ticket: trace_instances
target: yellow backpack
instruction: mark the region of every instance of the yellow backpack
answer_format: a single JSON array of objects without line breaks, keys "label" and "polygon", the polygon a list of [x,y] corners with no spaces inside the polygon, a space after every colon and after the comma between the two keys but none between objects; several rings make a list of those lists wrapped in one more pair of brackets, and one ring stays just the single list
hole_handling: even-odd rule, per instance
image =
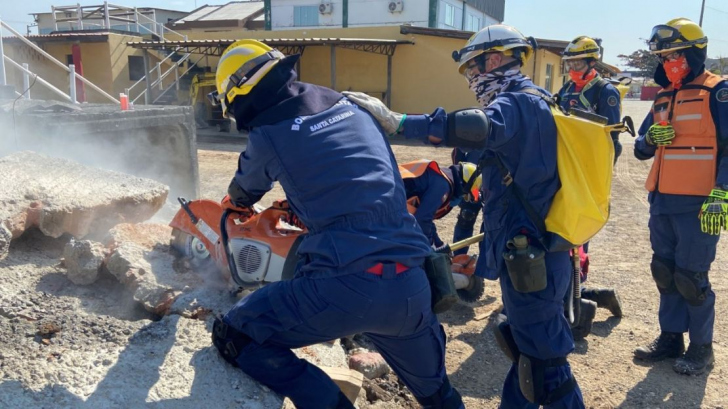
[{"label": "yellow backpack", "polygon": [[614,160],[614,146],[610,133],[614,131],[628,132],[635,136],[633,123],[630,117],[625,117],[621,124],[607,125],[607,118],[585,111],[572,109],[568,112],[563,111],[554,99],[534,89],[526,89],[522,91],[541,97],[550,106],[557,130],[557,167],[561,185],[554,198],[545,220],[541,218],[515,185],[515,194],[524,207],[533,223],[539,228],[546,239],[544,246],[551,251],[565,250],[584,244],[600,231],[609,218],[611,185]]}]

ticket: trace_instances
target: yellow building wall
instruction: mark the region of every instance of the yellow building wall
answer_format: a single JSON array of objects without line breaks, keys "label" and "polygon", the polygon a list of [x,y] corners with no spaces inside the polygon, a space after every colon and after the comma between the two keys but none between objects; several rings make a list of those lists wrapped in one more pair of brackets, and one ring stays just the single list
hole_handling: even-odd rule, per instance
[{"label": "yellow building wall", "polygon": [[[457,65],[451,57],[453,51],[463,47],[466,40],[451,38],[421,35],[401,34],[399,26],[382,27],[368,27],[271,31],[248,31],[240,30],[221,33],[211,33],[198,30],[184,30],[189,40],[232,39],[252,38],[256,39],[277,38],[363,38],[409,40],[415,45],[398,45],[392,59],[392,110],[410,113],[429,113],[439,106],[451,110],[478,105],[465,80],[457,71]],[[387,87],[387,56],[347,49],[336,48],[336,90],[362,91],[381,98]],[[301,59],[301,81],[331,87],[331,52],[328,46],[311,46],[306,48]],[[539,61],[533,58],[523,72],[536,80],[538,85],[544,85],[546,63],[553,63],[555,71],[553,90],[557,91],[563,82],[558,73],[560,57],[546,50],[540,50]],[[210,59],[213,71],[217,60]]]},{"label": "yellow building wall", "polygon": [[[136,81],[129,80],[128,55],[143,56],[142,51],[126,46],[128,41],[139,41],[142,37],[114,34],[109,34],[107,42],[80,42],[81,56],[84,77],[115,98]],[[17,41],[5,42],[5,51],[9,57],[20,64],[28,62],[30,70],[66,94],[70,93],[70,80],[67,72],[30,47]],[[68,55],[72,54],[73,41],[41,42],[39,47],[65,65]],[[31,98],[36,99],[63,100],[59,95],[36,81],[30,92]],[[110,103],[109,99],[87,85],[84,85],[87,103]],[[22,93],[22,72],[6,64],[9,81]],[[152,50],[150,54],[150,65],[154,66],[163,56]],[[172,73],[163,82],[165,87],[173,83],[175,78]],[[144,90],[143,82],[134,89],[134,96]],[[172,65],[169,60],[162,64],[163,72]],[[143,102],[143,98],[138,103]]]},{"label": "yellow building wall", "polygon": [[[124,93],[126,89],[131,87],[138,81],[129,79],[129,56],[136,56],[143,57],[143,50],[130,47],[126,43],[134,41],[141,41],[141,37],[117,34],[110,34],[108,42],[111,78],[111,90],[106,89],[113,97],[118,98],[120,93]],[[164,59],[165,55],[155,50],[149,51],[149,69],[154,68],[158,62]],[[144,91],[146,86],[143,80],[131,90],[131,99],[136,98],[140,93]],[[174,72],[171,72],[162,82],[164,89],[173,84],[175,80]],[[170,58],[161,65],[162,73],[166,72],[173,64]],[[157,85],[152,93],[156,96],[160,91]],[[143,96],[137,100],[137,104],[143,104],[144,98]],[[156,70],[150,77],[152,81],[156,80]],[[180,76],[184,71],[184,68],[180,66],[179,71]],[[169,93],[174,93],[174,90],[170,90]]]},{"label": "yellow building wall", "polygon": [[[560,67],[561,65],[561,58],[559,55],[544,49],[537,50],[532,58],[529,69],[523,71],[529,75],[530,75],[535,84],[546,89],[552,93],[558,92],[564,83],[564,78],[562,75]],[[546,88],[546,81],[547,65],[552,64],[552,82],[551,89]]]}]

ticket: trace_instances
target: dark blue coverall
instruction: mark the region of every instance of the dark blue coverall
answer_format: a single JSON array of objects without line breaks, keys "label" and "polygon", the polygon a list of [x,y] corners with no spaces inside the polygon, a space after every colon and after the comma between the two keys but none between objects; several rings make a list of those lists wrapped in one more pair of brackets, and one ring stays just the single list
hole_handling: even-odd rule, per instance
[{"label": "dark blue coverall", "polygon": [[[432,310],[429,284],[421,265],[431,249],[412,215],[407,212],[404,187],[395,159],[383,131],[369,114],[343,97],[317,114],[279,118],[279,112],[292,112],[319,99],[314,85],[292,82],[279,103],[261,114],[275,117],[262,126],[253,126],[246,149],[240,156],[235,182],[251,196],[260,197],[271,189],[274,181],[281,183],[292,209],[310,231],[297,250],[302,259],[294,279],[270,284],[245,297],[224,316],[223,322],[250,338],[235,360],[243,371],[272,390],[290,398],[298,408],[335,408],[339,400],[339,389],[322,370],[297,356],[290,350],[357,333],[365,333],[377,347],[387,362],[419,401],[443,390],[442,395],[453,396],[445,371],[445,334]],[[377,275],[367,271],[378,265],[382,273]]]},{"label": "dark blue coverall", "polygon": [[[468,201],[461,201],[458,205],[460,209],[455,227],[454,226],[453,242],[457,242],[473,236],[476,219],[483,206],[481,200],[476,202]],[[477,165],[480,158],[483,152],[482,150],[472,150],[466,151],[460,148],[454,148],[452,156],[453,164],[464,162],[468,162]],[[468,254],[469,246],[460,249],[453,252],[453,255]]]},{"label": "dark blue coverall", "polygon": [[[575,348],[570,328],[563,314],[563,302],[571,277],[572,271],[568,251],[546,252],[547,287],[540,292],[522,293],[515,290],[505,266],[503,254],[506,250],[506,242],[515,236],[523,233],[540,240],[541,234],[531,220],[511,189],[502,184],[503,176],[496,166],[488,166],[483,169],[481,194],[483,198],[483,229],[486,238],[480,243],[480,255],[476,269],[476,275],[492,280],[500,279],[504,308],[520,353],[542,360],[565,357]],[[557,169],[556,152],[556,128],[548,105],[537,96],[520,92],[523,88],[534,88],[545,94],[549,93],[537,87],[526,77],[522,77],[506,92],[500,93],[484,111],[491,122],[491,133],[485,144],[485,157],[499,156],[528,201],[541,217],[545,217],[560,185]],[[439,107],[432,115],[408,116],[404,125],[405,137],[427,141],[428,135],[446,139],[447,113]],[[539,406],[526,400],[519,386],[518,366],[513,364],[504,383],[501,408],[536,408]],[[549,393],[572,377],[570,365],[545,368],[545,389]],[[584,408],[581,390],[576,386],[572,391],[547,407],[552,408]]]},{"label": "dark blue coverall", "polygon": [[[451,186],[451,183],[447,178],[434,170],[428,167],[421,176],[413,178],[404,178],[404,184],[407,198],[415,197],[419,197],[419,205],[414,215],[420,227],[432,246],[437,247],[444,245],[443,241],[438,236],[436,227],[434,223],[436,213],[443,204],[444,199],[449,202],[456,197],[461,195],[453,191],[460,186],[454,182]],[[455,170],[451,168],[441,168],[442,172],[447,174],[453,180],[458,180],[454,178],[459,176],[459,171]]]},{"label": "dark blue coverall", "polygon": [[[715,257],[719,235],[710,235],[702,232],[698,216],[705,197],[699,196],[666,194],[655,191],[649,193],[650,213],[649,227],[651,244],[654,255],[674,263],[675,267],[694,272],[708,272]],[[715,295],[712,289],[708,289],[705,301],[699,306],[689,305],[679,292],[660,295],[659,321],[662,332],[683,333],[688,332],[691,343],[702,345],[712,343],[715,317]],[[718,138],[719,156],[716,184],[728,186],[728,115],[728,96],[723,102],[719,101],[718,96],[728,94],[728,82],[724,81],[713,88],[710,98],[710,109]],[[646,144],[645,135],[650,127],[655,122],[650,111],[640,127],[634,150],[637,159],[646,160],[654,157],[657,147]],[[702,290],[709,286],[708,278],[704,274],[702,282]]]}]

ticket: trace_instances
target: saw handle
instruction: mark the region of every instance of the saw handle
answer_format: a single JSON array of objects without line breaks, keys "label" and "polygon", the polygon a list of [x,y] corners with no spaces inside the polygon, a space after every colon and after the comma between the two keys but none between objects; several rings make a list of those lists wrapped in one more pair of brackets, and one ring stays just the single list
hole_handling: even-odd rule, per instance
[{"label": "saw handle", "polygon": [[182,197],[178,197],[178,201],[180,204],[183,210],[187,213],[190,218],[192,222],[192,223],[196,225],[199,219],[198,219],[192,211],[189,206],[189,202],[184,198]]}]

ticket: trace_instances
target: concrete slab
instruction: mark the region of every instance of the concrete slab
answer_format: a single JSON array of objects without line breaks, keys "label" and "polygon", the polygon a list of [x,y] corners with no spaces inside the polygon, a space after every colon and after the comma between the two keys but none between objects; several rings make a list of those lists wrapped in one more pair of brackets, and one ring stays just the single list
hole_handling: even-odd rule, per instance
[{"label": "concrete slab", "polygon": [[88,104],[76,105],[53,101],[29,100],[20,99],[13,105],[13,101],[0,101],[0,156],[15,151],[28,150],[73,160],[83,164],[156,180],[170,186],[170,198],[178,197],[197,198],[199,193],[199,180],[197,156],[196,131],[191,107],[169,106],[140,106],[131,111],[120,111],[119,106],[107,104]]},{"label": "concrete slab", "polygon": [[[0,158],[0,173],[4,181],[0,185],[0,222],[14,239],[29,227],[36,226],[47,236],[58,237],[67,232],[77,238],[89,236],[103,236],[111,227],[122,222],[139,222],[149,219],[164,205],[169,189],[161,183],[116,172],[88,167],[69,160],[51,157],[31,152],[19,152]],[[4,239],[0,238],[0,249],[7,248],[2,243]],[[5,254],[0,251],[0,259]]]}]

